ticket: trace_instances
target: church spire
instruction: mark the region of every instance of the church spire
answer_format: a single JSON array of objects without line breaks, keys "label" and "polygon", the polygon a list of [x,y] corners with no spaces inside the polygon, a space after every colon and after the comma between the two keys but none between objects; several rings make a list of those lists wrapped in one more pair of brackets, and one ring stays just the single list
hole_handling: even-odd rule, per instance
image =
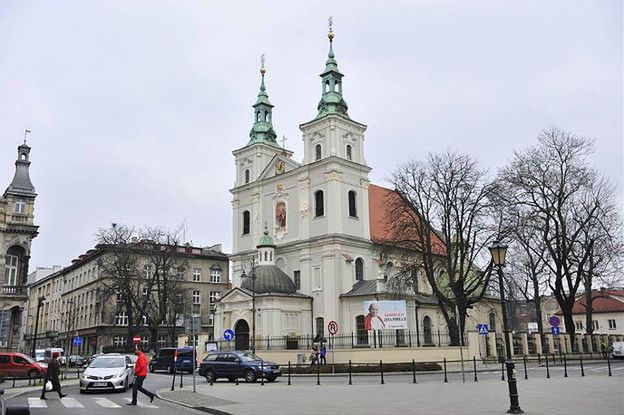
[{"label": "church spire", "polygon": [[14,176],[12,181],[5,192],[5,196],[8,194],[12,194],[20,196],[36,197],[35,189],[31,181],[29,173],[29,167],[31,163],[29,160],[29,155],[31,148],[26,143],[24,139],[24,143],[18,146],[18,157],[15,163],[16,168]]},{"label": "church spire", "polygon": [[273,129],[272,120],[272,111],[273,105],[270,103],[265,84],[265,77],[266,69],[264,64],[265,62],[264,54],[261,57],[261,69],[260,67],[261,81],[260,90],[258,94],[256,103],[253,105],[254,111],[254,123],[250,133],[250,140],[247,145],[251,145],[257,143],[263,143],[279,147],[276,140],[277,136]]},{"label": "church spire", "polygon": [[342,79],[343,75],[338,69],[337,63],[333,49],[333,41],[334,37],[333,26],[333,18],[329,16],[329,30],[328,34],[329,42],[329,51],[324,72],[320,75],[322,79],[322,96],[317,108],[318,110],[317,119],[329,114],[339,114],[349,118],[348,113],[348,106],[342,95]]}]

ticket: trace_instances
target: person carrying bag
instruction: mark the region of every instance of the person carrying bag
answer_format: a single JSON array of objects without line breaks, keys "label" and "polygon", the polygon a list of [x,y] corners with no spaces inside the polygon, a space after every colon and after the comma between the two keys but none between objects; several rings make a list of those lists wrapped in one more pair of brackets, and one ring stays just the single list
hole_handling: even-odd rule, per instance
[{"label": "person carrying bag", "polygon": [[48,368],[44,377],[42,392],[40,399],[46,400],[48,398],[45,397],[46,391],[57,391],[60,400],[67,395],[61,393],[61,387],[59,378],[60,374],[60,365],[57,359],[61,355],[57,352],[54,352],[48,364]]}]

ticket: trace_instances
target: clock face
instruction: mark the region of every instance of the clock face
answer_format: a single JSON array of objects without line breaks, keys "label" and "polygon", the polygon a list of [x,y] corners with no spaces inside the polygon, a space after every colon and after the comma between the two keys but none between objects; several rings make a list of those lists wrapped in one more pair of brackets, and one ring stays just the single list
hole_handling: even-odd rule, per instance
[{"label": "clock face", "polygon": [[275,171],[277,175],[281,174],[285,172],[285,163],[281,160],[277,162],[275,166]]}]

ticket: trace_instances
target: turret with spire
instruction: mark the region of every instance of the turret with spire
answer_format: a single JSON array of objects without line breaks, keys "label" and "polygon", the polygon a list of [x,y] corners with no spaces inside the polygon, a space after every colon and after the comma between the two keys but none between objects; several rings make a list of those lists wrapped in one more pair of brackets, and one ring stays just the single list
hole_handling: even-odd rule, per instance
[{"label": "turret with spire", "polygon": [[328,114],[339,114],[348,118],[348,106],[342,95],[342,79],[343,75],[338,69],[337,63],[333,49],[333,40],[334,36],[333,27],[333,21],[331,17],[329,19],[329,30],[328,34],[329,44],[329,51],[324,72],[320,75],[322,79],[322,96],[317,108],[318,110],[317,119]]},{"label": "turret with spire", "polygon": [[29,173],[29,168],[30,164],[29,155],[31,148],[27,145],[24,139],[24,143],[18,146],[18,157],[15,163],[16,168],[14,176],[12,181],[6,190],[4,195],[5,197],[9,194],[34,198],[36,196],[35,189],[31,181]]},{"label": "turret with spire", "polygon": [[269,100],[265,85],[265,77],[266,69],[264,63],[264,55],[262,55],[261,60],[261,69],[260,67],[261,81],[260,90],[258,94],[256,103],[253,105],[254,111],[254,123],[250,133],[250,140],[248,144],[263,143],[279,147],[279,146],[276,140],[277,136],[273,128],[272,121],[272,110],[273,106]]}]

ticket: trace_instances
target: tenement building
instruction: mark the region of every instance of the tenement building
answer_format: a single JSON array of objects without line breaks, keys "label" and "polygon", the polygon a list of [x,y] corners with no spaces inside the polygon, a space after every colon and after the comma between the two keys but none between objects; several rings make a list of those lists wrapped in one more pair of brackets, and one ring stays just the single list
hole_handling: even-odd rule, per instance
[{"label": "tenement building", "polygon": [[[279,145],[272,120],[274,107],[270,101],[265,83],[265,67],[261,68],[260,90],[253,108],[253,124],[247,145],[233,151],[237,179],[232,189],[233,231],[232,275],[234,288],[219,300],[215,331],[218,338],[226,328],[235,331],[235,348],[248,348],[248,341],[255,331],[256,348],[270,346],[272,340],[289,339],[306,336],[328,336],[327,323],[335,320],[342,336],[355,334],[349,341],[355,347],[367,347],[377,341],[374,328],[391,336],[393,344],[405,346],[448,344],[447,328],[426,279],[420,277],[417,291],[397,293],[388,289],[387,283],[399,265],[391,258],[380,256],[375,241],[382,240],[386,231],[384,221],[387,216],[385,201],[390,190],[370,183],[365,143],[366,126],[350,117],[344,95],[346,90],[333,48],[334,33],[329,31],[329,55],[321,76],[321,97],[314,118],[300,125],[304,148],[302,162],[294,161],[292,152]],[[405,302],[405,324],[401,330],[385,330],[378,319],[370,319],[367,301],[401,300]],[[486,322],[492,306],[484,303],[485,310],[471,313]],[[408,332],[422,334],[419,338],[407,337]]]},{"label": "tenement building", "polygon": [[32,316],[39,314],[39,325],[35,327],[36,317],[27,320],[24,349],[29,350],[36,339],[36,349],[54,346],[64,347],[67,353],[89,354],[102,352],[127,350],[132,344],[132,337],[140,336],[145,348],[157,348],[176,345],[191,315],[198,317],[196,334],[212,340],[214,321],[214,305],[219,298],[230,289],[228,256],[221,251],[221,246],[204,247],[160,245],[148,240],[136,240],[120,253],[118,247],[111,245],[98,245],[72,261],[71,265],[34,282],[29,288],[28,314]]},{"label": "tenement building", "polygon": [[0,256],[0,350],[17,350],[21,342],[20,329],[24,304],[27,299],[27,280],[32,240],[38,235],[38,227],[34,223],[34,205],[36,196],[35,189],[31,181],[29,171],[31,149],[25,142],[17,148],[18,155],[15,165],[15,173],[13,179],[0,198],[0,249],[2,256]]}]

